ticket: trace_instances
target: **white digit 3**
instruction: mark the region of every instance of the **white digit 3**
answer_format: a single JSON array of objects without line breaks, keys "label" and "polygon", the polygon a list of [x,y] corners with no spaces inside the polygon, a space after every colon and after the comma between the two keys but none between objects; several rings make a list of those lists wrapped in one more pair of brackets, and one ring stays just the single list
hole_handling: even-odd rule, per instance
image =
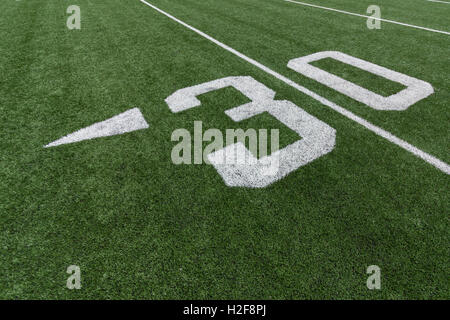
[{"label": "white digit 3", "polygon": [[[434,89],[429,83],[360,59],[348,55],[337,51],[324,51],[291,60],[288,64],[288,67],[303,75],[315,80],[372,108],[378,110],[392,110],[401,111],[406,109],[417,102],[427,97],[433,93]],[[359,68],[392,81],[397,82],[407,87],[401,91],[388,97],[382,96],[314,66],[308,63],[320,60],[325,58],[332,58],[339,61]]]},{"label": "white digit 3", "polygon": [[[215,168],[228,186],[258,188],[265,187],[277,181],[297,169],[332,151],[335,146],[336,130],[325,123],[309,114],[291,102],[282,100],[274,100],[275,92],[251,77],[229,77],[205,83],[177,91],[165,100],[172,112],[179,112],[202,105],[197,96],[205,93],[232,86],[249,98],[252,102],[224,111],[233,120],[238,122],[266,112],[270,114],[299,135],[301,139],[266,157],[257,160],[244,145],[239,142],[212,153],[208,155],[208,160]],[[279,165],[278,170],[267,175],[267,163],[274,163],[275,162]],[[236,158],[252,159],[249,161],[228,161],[223,159],[231,159]]]}]

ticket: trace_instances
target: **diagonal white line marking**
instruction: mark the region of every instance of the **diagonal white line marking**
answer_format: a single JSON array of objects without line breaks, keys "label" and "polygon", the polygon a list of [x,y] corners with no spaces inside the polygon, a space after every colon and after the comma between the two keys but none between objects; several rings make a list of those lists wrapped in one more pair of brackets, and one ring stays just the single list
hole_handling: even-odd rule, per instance
[{"label": "diagonal white line marking", "polygon": [[361,14],[355,13],[350,12],[337,9],[320,6],[308,3],[290,0],[284,0],[284,1],[296,4],[327,10],[341,13],[370,19],[377,20],[390,23],[404,26],[419,29],[442,34],[450,35],[450,32],[443,31],[424,27],[408,24],[395,21],[386,19],[378,18]]},{"label": "diagonal white line marking", "polygon": [[450,4],[450,2],[443,1],[437,0],[428,0],[426,1],[432,2],[436,2],[441,3]]},{"label": "diagonal white line marking", "polygon": [[446,163],[435,157],[419,149],[405,141],[395,136],[389,132],[379,127],[374,125],[342,107],[326,99],[269,68],[215,39],[201,31],[180,20],[166,12],[151,4],[144,0],[138,0],[176,22],[191,30],[233,54],[255,66],[265,72],[273,76],[301,92],[309,96],[343,115],[349,119],[353,120],[367,129],[406,150],[430,164],[434,166],[446,174],[450,174],[450,166]]}]

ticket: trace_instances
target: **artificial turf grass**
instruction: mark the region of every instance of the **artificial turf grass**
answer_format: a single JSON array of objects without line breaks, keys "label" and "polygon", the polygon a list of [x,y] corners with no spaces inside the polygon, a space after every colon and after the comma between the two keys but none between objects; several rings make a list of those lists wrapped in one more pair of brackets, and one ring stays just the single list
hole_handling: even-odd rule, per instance
[{"label": "artificial turf grass", "polygon": [[[16,56],[17,65],[4,66],[5,74],[11,75],[21,65],[30,72],[12,77],[18,82],[3,90],[2,166],[1,173],[2,248],[7,258],[1,261],[6,276],[0,282],[3,298],[312,298],[427,298],[445,297],[448,223],[442,216],[448,206],[447,178],[432,167],[227,53],[138,3],[108,2],[91,3],[83,19],[87,24],[80,33],[71,34],[53,14],[64,10],[64,4],[41,3],[25,4],[12,17],[22,13],[24,21],[55,21],[47,29],[27,37],[28,48],[10,53],[14,46],[3,48],[9,56]],[[191,128],[193,120],[202,120],[216,126],[228,127],[230,122],[222,110],[242,101],[228,90],[202,96],[203,108],[173,115],[162,100],[177,89],[231,75],[250,75],[277,91],[277,99],[289,99],[338,130],[337,147],[333,152],[304,167],[266,189],[256,190],[228,188],[211,166],[175,166],[170,162],[171,134],[175,128]],[[131,106],[139,106],[151,126],[149,130],[45,150],[42,145],[72,131],[125,110]],[[378,263],[383,270],[383,290],[373,293],[365,288],[365,267]],[[71,291],[65,289],[66,269],[71,264],[81,265],[83,290]],[[217,110],[218,118],[210,119],[212,110]],[[193,10],[189,13],[196,18],[203,16]],[[224,14],[222,25],[230,23]],[[16,94],[20,83],[23,94]]]},{"label": "artificial turf grass", "polygon": [[360,86],[382,96],[386,97],[397,93],[403,89],[407,88],[401,84],[373,74],[350,65],[341,62],[331,58],[326,58],[310,63],[314,66]]}]

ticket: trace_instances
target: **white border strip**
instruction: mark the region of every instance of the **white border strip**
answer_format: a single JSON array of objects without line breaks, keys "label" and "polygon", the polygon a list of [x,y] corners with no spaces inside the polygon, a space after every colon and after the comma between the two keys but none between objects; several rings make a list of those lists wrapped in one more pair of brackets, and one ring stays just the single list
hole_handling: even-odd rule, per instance
[{"label": "white border strip", "polygon": [[406,150],[447,174],[450,174],[450,166],[446,163],[431,155],[417,148],[405,141],[395,136],[389,132],[381,128],[374,125],[344,108],[324,98],[278,73],[256,61],[217,40],[197,29],[178,19],[144,0],[138,0],[146,5],[187,28],[233,54],[280,80],[292,87],[338,112],[342,115],[358,123],[367,129]]},{"label": "white border strip", "polygon": [[336,12],[342,13],[355,16],[362,17],[370,19],[377,20],[381,21],[395,24],[409,27],[428,31],[438,33],[449,35],[450,35],[450,32],[443,31],[414,25],[399,22],[391,20],[379,18],[374,17],[355,13],[345,11],[332,8],[325,7],[307,3],[297,1],[289,0],[284,0],[284,1],[296,4],[313,7]]},{"label": "white border strip", "polygon": [[442,3],[446,4],[450,4],[450,2],[443,1],[437,0],[428,0],[426,1],[433,2]]}]

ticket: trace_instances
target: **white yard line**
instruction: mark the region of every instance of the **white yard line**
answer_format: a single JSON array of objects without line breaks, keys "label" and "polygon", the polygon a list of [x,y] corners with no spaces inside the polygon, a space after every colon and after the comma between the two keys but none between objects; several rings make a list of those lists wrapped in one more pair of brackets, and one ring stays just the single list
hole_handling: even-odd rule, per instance
[{"label": "white yard line", "polygon": [[361,14],[330,8],[302,2],[290,0],[284,0],[284,1],[300,5],[308,6],[312,7],[331,11],[346,14],[355,16],[362,17],[369,19],[377,20],[385,22],[404,26],[423,30],[438,33],[449,35],[450,35],[450,32],[443,31],[424,27],[408,24],[395,21],[386,19],[378,18]]},{"label": "white yard line", "polygon": [[419,149],[405,141],[399,138],[387,131],[371,123],[340,106],[326,99],[269,68],[243,54],[197,29],[164,11],[144,0],[139,0],[139,1],[194,32],[249,63],[280,80],[288,85],[309,96],[336,111],[342,115],[358,123],[367,129],[393,143],[418,157],[437,168],[446,174],[450,174],[450,166],[446,163],[435,157]]},{"label": "white yard line", "polygon": [[434,2],[441,3],[450,4],[450,2],[443,1],[437,0],[426,0],[430,2]]}]

